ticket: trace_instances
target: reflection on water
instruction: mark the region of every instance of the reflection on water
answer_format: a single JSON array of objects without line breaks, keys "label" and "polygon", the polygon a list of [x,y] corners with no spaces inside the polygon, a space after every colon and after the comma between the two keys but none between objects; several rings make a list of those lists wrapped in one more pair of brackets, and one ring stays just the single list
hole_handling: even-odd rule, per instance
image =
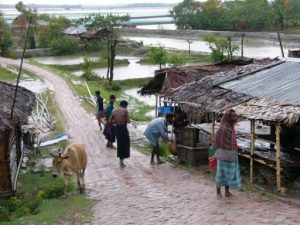
[{"label": "reflection on water", "polygon": [[[68,65],[79,64],[84,62],[84,57],[86,56],[78,55],[68,55],[66,56],[56,56],[38,57],[34,57],[30,59],[36,61],[38,61],[37,62],[49,65]],[[96,55],[90,55],[88,56],[90,60],[95,61],[99,59],[100,59],[100,57]]]},{"label": "reflection on water", "polygon": [[[273,58],[281,56],[281,51],[278,42],[266,41],[245,41],[244,48],[244,56],[252,58],[263,58],[268,57]],[[188,41],[180,39],[147,37],[129,37],[124,37],[124,38],[138,42],[142,41],[146,45],[162,45],[168,48],[183,50],[188,50]],[[209,53],[211,52],[206,42],[199,40],[194,40],[191,44],[191,50],[196,52]],[[297,47],[297,43],[284,43],[284,51],[286,56],[289,48]],[[234,44],[240,45],[240,43],[238,42]],[[236,53],[239,54],[241,53]]]},{"label": "reflection on water", "polygon": [[125,91],[125,94],[133,97],[139,100],[140,101],[144,102],[144,103],[149,105],[151,106],[155,106],[155,96],[153,95],[147,96],[149,95],[145,96],[142,96],[137,92],[141,89],[139,88],[132,88],[134,89],[129,89]]},{"label": "reflection on water", "polygon": [[[154,73],[154,71],[158,69],[158,65],[142,65],[138,63],[137,63],[140,59],[141,58],[129,57],[124,57],[118,56],[117,59],[122,59],[126,58],[129,60],[129,64],[124,66],[116,66],[114,69],[114,80],[123,80],[127,79],[140,78],[153,77]],[[100,68],[98,69],[94,69],[93,71],[97,76],[106,78],[107,69],[105,68]],[[73,73],[73,75],[80,76],[81,76],[83,72],[82,71],[78,71]]]}]

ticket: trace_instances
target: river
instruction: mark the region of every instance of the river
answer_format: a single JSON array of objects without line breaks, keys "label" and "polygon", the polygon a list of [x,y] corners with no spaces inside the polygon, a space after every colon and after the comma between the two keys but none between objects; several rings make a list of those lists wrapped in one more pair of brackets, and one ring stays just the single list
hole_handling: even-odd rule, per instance
[{"label": "river", "polygon": [[[244,50],[244,56],[251,58],[267,58],[265,57],[273,58],[281,56],[281,52],[278,41],[276,42],[265,40],[261,40],[245,39]],[[135,41],[140,42],[142,41],[144,45],[151,45],[155,46],[160,45],[164,46],[167,48],[181,50],[188,50],[188,44],[187,40],[171,38],[159,37],[139,37],[127,36],[123,38]],[[207,43],[199,38],[199,40],[193,40],[190,46],[191,47],[191,51],[200,52],[208,55],[211,51]],[[289,48],[296,48],[300,45],[295,43],[290,43],[286,42],[288,43],[284,43],[284,52],[286,56]],[[235,54],[240,56],[240,50]],[[238,41],[233,44],[240,45]]]}]

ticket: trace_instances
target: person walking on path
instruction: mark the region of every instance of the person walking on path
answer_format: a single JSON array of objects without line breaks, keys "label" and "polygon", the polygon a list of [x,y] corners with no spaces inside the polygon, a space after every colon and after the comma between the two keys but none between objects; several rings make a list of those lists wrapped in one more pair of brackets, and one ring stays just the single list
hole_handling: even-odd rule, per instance
[{"label": "person walking on path", "polygon": [[120,107],[117,107],[119,108],[113,110],[111,116],[109,120],[110,123],[112,123],[116,124],[116,128],[117,148],[117,155],[120,159],[120,167],[123,168],[127,166],[124,163],[124,159],[130,157],[130,144],[129,133],[127,127],[127,123],[129,123],[130,122],[128,110],[127,111],[128,102],[124,100],[123,99],[120,103]]},{"label": "person walking on path", "polygon": [[105,137],[108,141],[106,146],[112,148],[114,148],[113,144],[115,141],[115,126],[114,124],[109,122],[110,117],[114,108],[114,104],[116,97],[115,95],[110,95],[110,100],[109,104],[106,107],[106,124],[103,133]]},{"label": "person walking on path", "polygon": [[104,108],[103,103],[103,99],[100,94],[100,92],[98,89],[96,92],[95,90],[95,95],[97,99],[96,102],[97,103],[96,118],[97,119],[100,130],[102,130],[102,118],[106,117],[105,116]]},{"label": "person walking on path", "polygon": [[227,109],[224,114],[221,120],[220,126],[216,133],[214,141],[213,146],[217,148],[216,152],[215,152],[214,156],[217,160],[217,168],[215,180],[216,184],[217,194],[218,197],[222,197],[221,191],[221,187],[225,185],[225,196],[228,197],[232,196],[228,188],[240,188],[241,184],[240,173],[238,159],[238,151],[236,133],[234,127],[237,121],[237,115],[233,109]]},{"label": "person walking on path", "polygon": [[161,137],[164,141],[168,141],[169,139],[167,133],[167,125],[172,123],[174,116],[174,115],[170,113],[165,116],[167,117],[161,117],[153,119],[147,127],[144,133],[144,134],[151,144],[152,146],[152,151],[150,163],[152,166],[154,163],[154,157],[156,154],[157,160],[157,164],[161,164],[164,163],[160,160],[159,145],[159,138]]}]

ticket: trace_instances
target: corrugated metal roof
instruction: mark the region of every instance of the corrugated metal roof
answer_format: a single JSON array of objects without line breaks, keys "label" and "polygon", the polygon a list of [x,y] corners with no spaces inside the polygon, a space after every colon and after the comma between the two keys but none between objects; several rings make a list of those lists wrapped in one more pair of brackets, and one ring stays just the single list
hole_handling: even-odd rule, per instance
[{"label": "corrugated metal roof", "polygon": [[300,104],[300,62],[285,62],[277,66],[275,66],[270,69],[264,70],[252,75],[247,76],[240,79],[225,83],[219,86],[228,89],[241,93],[257,97],[261,97],[286,103]]}]

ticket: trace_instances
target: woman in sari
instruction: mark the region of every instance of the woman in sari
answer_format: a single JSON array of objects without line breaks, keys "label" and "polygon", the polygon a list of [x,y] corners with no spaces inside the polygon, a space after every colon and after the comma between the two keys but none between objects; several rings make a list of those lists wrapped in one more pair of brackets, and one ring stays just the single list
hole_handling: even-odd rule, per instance
[{"label": "woman in sari", "polygon": [[217,160],[217,170],[215,179],[217,192],[217,197],[222,197],[221,191],[221,187],[225,185],[225,196],[228,197],[232,196],[229,190],[231,188],[240,188],[241,184],[239,167],[238,160],[238,151],[236,135],[234,128],[234,126],[237,121],[237,115],[233,109],[227,109],[224,114],[221,121],[220,126],[216,133],[213,146],[217,148],[214,156]]}]

